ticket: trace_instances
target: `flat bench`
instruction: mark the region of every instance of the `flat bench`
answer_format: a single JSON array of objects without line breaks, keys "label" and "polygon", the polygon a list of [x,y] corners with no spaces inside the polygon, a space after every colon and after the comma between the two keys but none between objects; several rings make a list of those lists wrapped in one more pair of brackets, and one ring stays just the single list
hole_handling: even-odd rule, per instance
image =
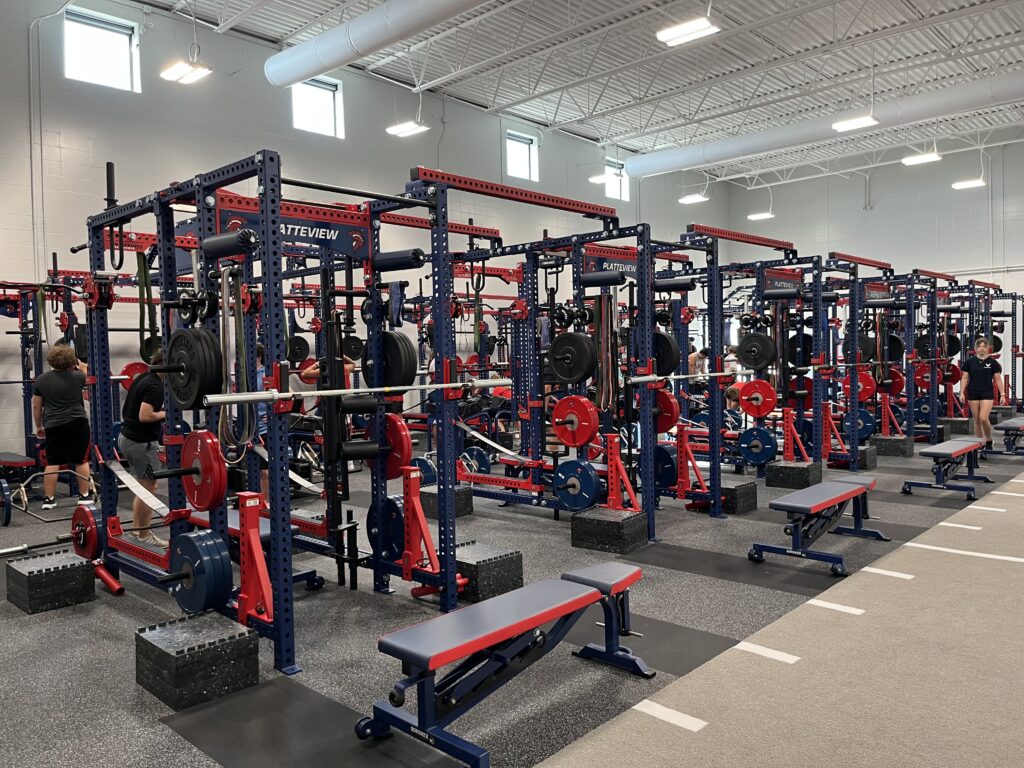
[{"label": "flat bench", "polygon": [[[489,768],[489,752],[447,731],[445,727],[556,647],[589,606],[600,603],[604,612],[604,643],[587,645],[573,655],[609,664],[647,678],[656,674],[628,648],[620,645],[620,637],[630,635],[628,589],[643,577],[640,568],[624,563],[610,562],[564,573],[560,579],[543,580],[379,638],[378,649],[400,660],[405,676],[394,685],[387,699],[375,702],[372,717],[363,718],[354,726],[359,739],[385,738],[394,727],[475,768]],[[407,689],[416,686],[417,713],[404,711]],[[438,679],[438,670],[454,663],[454,667]],[[546,632],[541,627],[554,623]]]},{"label": "flat bench", "polygon": [[[809,549],[810,545],[827,532],[883,541],[891,540],[880,531],[863,527],[863,521],[870,518],[868,511],[868,492],[876,487],[876,480],[871,476],[851,475],[840,479],[825,481],[769,501],[769,508],[787,513],[787,522],[783,531],[793,539],[790,547],[759,543],[754,543],[748,553],[748,558],[755,562],[763,562],[765,552],[830,563],[833,575],[844,577],[847,573],[843,556]],[[852,502],[853,527],[839,525],[845,510]]]},{"label": "flat bench", "polygon": [[993,482],[989,477],[975,473],[979,466],[979,454],[984,448],[985,440],[975,437],[966,436],[933,445],[920,451],[918,455],[933,458],[934,482],[904,481],[900,492],[910,495],[914,487],[961,491],[965,492],[968,500],[976,500],[976,488],[972,485],[954,482],[960,469],[966,465],[967,473],[963,479],[973,482]]},{"label": "flat bench", "polygon": [[[1024,454],[1024,446],[1019,445],[1020,441],[1024,438],[1024,417],[1016,417],[993,425],[993,428],[1003,433],[1004,450],[996,452],[1005,455],[1020,455]],[[986,450],[986,453],[995,451]]]}]

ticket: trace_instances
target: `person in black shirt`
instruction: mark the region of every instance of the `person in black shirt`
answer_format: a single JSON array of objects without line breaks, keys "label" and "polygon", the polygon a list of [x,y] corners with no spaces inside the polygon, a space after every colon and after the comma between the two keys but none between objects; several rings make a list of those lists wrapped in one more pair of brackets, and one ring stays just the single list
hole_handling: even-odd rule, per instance
[{"label": "person in black shirt", "polygon": [[[122,424],[118,444],[120,454],[126,462],[130,472],[146,489],[153,493],[157,491],[157,482],[150,474],[160,469],[159,450],[161,435],[161,426],[166,417],[164,406],[164,374],[148,373],[135,377],[125,397],[122,413]],[[152,510],[137,496],[133,501],[133,527],[142,530],[136,531],[136,536],[142,541],[161,548],[167,547],[167,541],[159,538],[148,528],[151,524]],[[150,363],[153,367],[163,362],[163,351],[158,349],[152,356]]]},{"label": "person in black shirt", "polygon": [[77,474],[80,501],[84,503],[92,500],[89,486],[90,469],[88,458],[91,435],[84,405],[83,391],[86,385],[85,366],[79,362],[73,349],[65,344],[55,344],[48,353],[47,360],[52,369],[39,376],[34,383],[32,404],[37,437],[45,438],[46,466],[43,481],[45,498],[41,509],[48,510],[56,507],[55,492],[61,465],[73,465]]},{"label": "person in black shirt", "polygon": [[975,341],[975,355],[965,361],[962,368],[961,391],[969,404],[974,423],[974,435],[986,440],[986,448],[992,448],[992,434],[989,416],[993,405],[994,389],[998,390],[998,396],[1002,400],[1003,390],[1003,379],[1001,375],[1001,367],[998,361],[990,357],[991,346],[988,338],[982,337]]}]

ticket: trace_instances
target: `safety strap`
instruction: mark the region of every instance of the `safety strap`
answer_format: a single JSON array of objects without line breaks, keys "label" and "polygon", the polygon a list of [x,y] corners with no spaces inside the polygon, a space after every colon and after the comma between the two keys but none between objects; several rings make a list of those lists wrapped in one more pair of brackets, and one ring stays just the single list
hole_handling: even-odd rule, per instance
[{"label": "safety strap", "polygon": [[[289,469],[289,479],[296,484],[302,489],[314,494],[319,497],[323,492],[323,488],[312,483],[296,473]],[[259,445],[254,445],[253,450],[269,467],[269,456],[265,448]]]},{"label": "safety strap", "polygon": [[456,421],[455,425],[469,435],[493,448],[499,452],[522,462],[526,461],[526,458],[511,450],[491,440],[473,429],[469,425],[462,421]]},{"label": "safety strap", "polygon": [[137,481],[117,459],[106,459],[105,464],[129,490],[157,515],[164,518],[171,511],[167,505]]}]

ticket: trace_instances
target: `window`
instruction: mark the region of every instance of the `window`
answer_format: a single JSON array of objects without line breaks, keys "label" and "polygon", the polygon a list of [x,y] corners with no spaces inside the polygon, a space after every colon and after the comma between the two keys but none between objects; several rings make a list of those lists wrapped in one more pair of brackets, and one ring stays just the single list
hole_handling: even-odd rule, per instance
[{"label": "window", "polygon": [[314,79],[292,86],[293,128],[344,139],[344,119],[343,102],[340,82],[323,79]]},{"label": "window", "polygon": [[527,179],[535,182],[539,181],[538,142],[536,137],[508,130],[506,137],[507,175]]},{"label": "window", "polygon": [[137,27],[130,22],[70,7],[64,14],[64,73],[67,78],[128,91],[141,92],[141,83],[139,73],[139,51]]},{"label": "window", "polygon": [[624,170],[624,164],[621,162],[612,158],[606,158],[604,178],[605,184],[605,193],[607,197],[623,201],[629,201],[629,176]]}]

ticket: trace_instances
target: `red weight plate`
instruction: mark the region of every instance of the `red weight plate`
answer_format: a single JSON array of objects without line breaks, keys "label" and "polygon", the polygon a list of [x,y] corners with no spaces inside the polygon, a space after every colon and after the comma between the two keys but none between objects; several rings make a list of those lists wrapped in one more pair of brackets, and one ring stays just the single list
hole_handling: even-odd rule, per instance
[{"label": "red weight plate", "polygon": [[[813,393],[812,389],[813,385],[812,379],[808,377],[799,377],[790,381],[788,388],[790,393],[798,391],[805,391],[808,393],[802,398],[803,402],[802,405],[804,410],[811,410],[813,407]],[[801,399],[794,397],[790,394],[789,401],[790,405],[795,405],[795,401]]]},{"label": "red weight plate", "polygon": [[207,511],[223,502],[227,491],[227,473],[226,464],[221,454],[219,443],[213,433],[207,430],[195,430],[186,437],[182,447],[181,458],[181,468],[194,467],[199,469],[199,474],[182,476],[182,482],[186,496],[192,506],[198,511]]},{"label": "red weight plate", "polygon": [[71,528],[73,548],[78,555],[88,560],[94,560],[100,556],[100,533],[97,527],[97,520],[92,507],[85,505],[79,505],[74,510],[71,521]]},{"label": "red weight plate", "polygon": [[955,364],[949,363],[943,374],[943,382],[948,385],[954,385],[959,384],[962,374],[961,369]]},{"label": "red weight plate", "polygon": [[[865,371],[858,371],[858,402],[863,402],[868,400],[876,394],[877,386],[873,377]],[[844,394],[849,401],[851,390],[850,376],[848,375],[843,382]]]},{"label": "red weight plate", "polygon": [[678,422],[681,410],[678,400],[669,390],[661,389],[655,391],[655,432],[660,434],[669,432]]},{"label": "red weight plate", "polygon": [[900,369],[896,368],[890,368],[889,375],[891,381],[890,390],[890,395],[895,396],[899,396],[903,394],[905,388],[906,380],[904,375]]},{"label": "red weight plate", "polygon": [[777,404],[777,395],[773,387],[765,380],[753,380],[742,385],[740,392],[740,406],[743,411],[754,418],[762,418],[772,412]]},{"label": "red weight plate", "polygon": [[585,397],[578,395],[571,395],[561,399],[555,404],[552,414],[553,428],[556,436],[564,445],[572,447],[580,447],[587,444],[597,436],[599,428],[599,415],[595,404]]},{"label": "red weight plate", "polygon": [[317,361],[313,358],[307,358],[300,363],[298,367],[298,371],[303,371],[313,366]]},{"label": "red weight plate", "polygon": [[128,377],[120,382],[122,387],[127,391],[137,376],[142,375],[148,372],[149,367],[146,363],[139,361],[126,364],[121,370],[120,375]]},{"label": "red weight plate", "polygon": [[914,374],[914,380],[918,387],[924,389],[928,389],[930,376],[930,364],[926,363],[915,365]]},{"label": "red weight plate", "polygon": [[[393,413],[385,413],[385,437],[390,449],[388,453],[385,470],[385,475],[388,480],[396,479],[402,475],[401,468],[408,465],[412,457],[413,449],[411,435],[404,420],[400,415]],[[375,466],[375,460],[367,460],[368,464],[371,468]]]},{"label": "red weight plate", "polygon": [[67,312],[61,312],[59,318],[58,325],[60,332],[66,332],[70,325],[70,318]]},{"label": "red weight plate", "polygon": [[479,356],[476,354],[472,354],[466,361],[466,365],[469,369],[472,374],[476,375],[480,372],[478,371],[479,361]]}]

